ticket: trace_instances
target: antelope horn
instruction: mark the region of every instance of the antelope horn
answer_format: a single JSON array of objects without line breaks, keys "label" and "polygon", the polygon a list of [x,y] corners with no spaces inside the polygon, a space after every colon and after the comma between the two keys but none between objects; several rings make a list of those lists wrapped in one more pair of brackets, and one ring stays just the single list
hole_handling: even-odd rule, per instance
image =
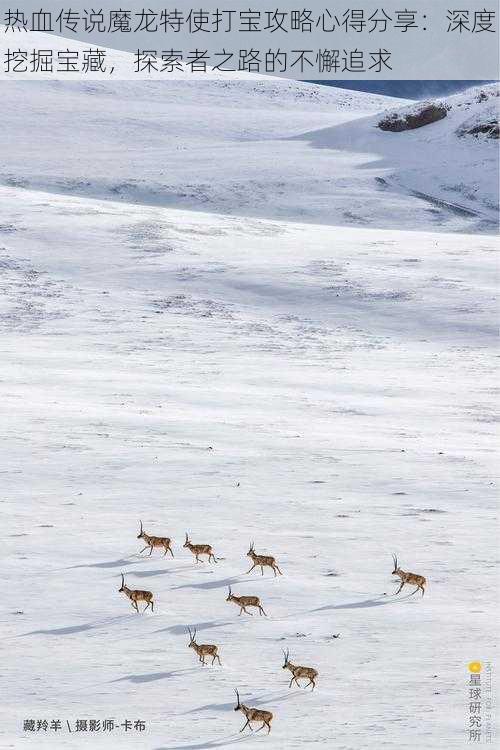
[{"label": "antelope horn", "polygon": [[393,553],[392,555],[394,563],[395,569],[398,567],[397,556]]},{"label": "antelope horn", "polygon": [[124,584],[124,577],[123,573],[121,574],[122,578],[122,587]]},{"label": "antelope horn", "polygon": [[239,694],[237,689],[235,689],[235,690],[237,697],[237,707],[241,706],[240,705],[240,701]]},{"label": "antelope horn", "polygon": [[231,588],[229,585],[229,595],[231,595]]},{"label": "antelope horn", "polygon": [[187,531],[185,535],[186,539],[186,543],[188,540],[188,535]]},{"label": "antelope horn", "polygon": [[140,519],[140,531],[142,534],[143,528],[142,519],[141,521]]}]

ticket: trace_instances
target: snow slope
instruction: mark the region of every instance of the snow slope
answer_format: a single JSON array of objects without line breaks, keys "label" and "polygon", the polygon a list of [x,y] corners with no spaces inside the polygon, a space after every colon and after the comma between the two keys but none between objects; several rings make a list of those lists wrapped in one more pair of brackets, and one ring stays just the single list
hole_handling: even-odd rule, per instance
[{"label": "snow slope", "polygon": [[9,81],[4,83],[5,116],[0,184],[152,204],[232,214],[311,221],[325,224],[461,231],[490,231],[496,222],[498,197],[498,163],[495,143],[461,138],[454,133],[460,122],[452,117],[417,131],[399,134],[378,132],[373,112],[387,109],[387,98],[271,79],[263,81],[223,81],[119,82],[115,84],[96,82],[43,82]]},{"label": "snow slope", "polygon": [[[7,748],[139,748],[143,750],[194,750],[251,745],[349,750],[464,747],[468,722],[468,662],[494,660],[493,605],[496,579],[494,438],[496,423],[495,335],[496,237],[478,231],[489,219],[434,206],[396,181],[385,187],[375,179],[412,167],[415,151],[434,155],[438,142],[411,135],[411,155],[386,144],[381,165],[378,133],[366,148],[367,116],[389,105],[376,97],[271,80],[265,82],[79,83],[2,82],[3,124],[0,187],[0,407],[3,430],[3,561],[1,746]],[[272,734],[239,734],[245,719],[233,711],[235,686],[246,703],[275,712]],[[145,733],[69,733],[65,721],[144,719]],[[315,666],[320,672],[316,692],[289,688],[281,657],[286,646],[297,663]],[[426,596],[393,595],[392,551],[405,569],[428,576]],[[175,558],[139,557],[138,519],[150,533],[173,536]],[[200,667],[188,645],[186,626],[197,626],[201,641],[218,643],[223,667]],[[121,571],[130,586],[154,591],[156,612],[136,615],[119,590]],[[260,595],[269,618],[242,617],[225,600],[229,583],[235,593]],[[257,551],[275,555],[284,576],[250,574],[246,553],[253,538]],[[213,546],[220,562],[196,566],[182,545],[185,532]],[[23,719],[61,719],[62,732],[23,732]],[[473,141],[456,154],[483,161],[488,176],[486,144]],[[418,188],[432,195],[431,165]]]},{"label": "snow slope", "polygon": [[[344,224],[352,221],[342,215],[360,186],[355,172],[362,159],[355,154],[336,157],[315,152],[308,144],[287,140],[298,133],[363,116],[388,106],[386,98],[269,79],[265,81],[193,81],[100,83],[4,82],[5,116],[0,184],[11,185],[134,202],[273,218],[296,218],[330,223],[332,218]],[[342,183],[342,195],[334,195]]]},{"label": "snow slope", "polygon": [[[381,176],[376,178],[381,190],[388,192],[391,199],[393,191],[401,191],[428,202],[429,223],[443,224],[443,209],[457,216],[466,217],[475,231],[490,231],[498,228],[499,193],[498,143],[493,140],[461,136],[461,130],[483,121],[498,120],[498,83],[468,89],[462,93],[438,100],[448,108],[448,115],[440,121],[414,130],[397,133],[381,131],[377,126],[381,118],[379,114],[345,124],[299,136],[308,140],[313,146],[333,152],[349,150],[357,154],[366,153],[366,165],[372,172],[375,164]],[[413,104],[400,110],[408,112],[419,108],[420,104]],[[370,190],[370,175],[365,181],[367,190]],[[392,107],[390,111],[399,111]]]},{"label": "snow slope", "polygon": [[[496,386],[490,356],[494,337],[490,313],[496,267],[493,237],[319,227],[226,217],[2,189],[2,379],[4,559],[4,712],[4,747],[55,747],[54,737],[22,738],[23,718],[140,718],[147,721],[147,734],[132,743],[142,749],[235,747],[243,721],[231,711],[235,685],[246,700],[275,710],[275,726],[265,747],[417,748],[462,746],[466,721],[466,665],[471,659],[492,659],[491,606],[495,566],[493,438]],[[402,566],[428,575],[426,598],[385,596],[396,589],[390,575],[391,551],[398,552]],[[288,690],[280,659],[285,644],[297,660],[320,669],[316,693]],[[172,535],[176,559],[139,558],[138,518],[151,533]],[[202,640],[220,644],[223,668],[198,668],[184,630],[196,624]],[[154,615],[137,616],[118,592],[121,570],[131,586],[152,589],[158,602]],[[285,576],[245,576],[249,540],[276,557]],[[229,582],[235,592],[260,595],[270,618],[241,618],[225,598]],[[181,545],[188,529],[195,541],[212,543],[221,562],[197,567]],[[60,734],[56,747],[119,747],[123,739],[78,737]]]},{"label": "snow slope", "polygon": [[[3,82],[3,139],[0,184],[150,204],[237,215],[296,220],[334,225],[445,231],[493,231],[498,225],[498,155],[495,142],[458,137],[457,129],[477,112],[496,104],[474,102],[478,88],[446,99],[452,110],[443,121],[412,132],[386,133],[375,128],[381,112],[407,103],[387,97],[267,77],[238,74],[213,74],[193,80],[187,74],[177,79],[100,81],[19,80],[13,75]],[[35,45],[65,45],[57,37],[28,34],[27,47],[33,37],[42,37]],[[1,44],[7,45],[9,35],[0,35]],[[128,54],[119,52],[122,67]]]}]

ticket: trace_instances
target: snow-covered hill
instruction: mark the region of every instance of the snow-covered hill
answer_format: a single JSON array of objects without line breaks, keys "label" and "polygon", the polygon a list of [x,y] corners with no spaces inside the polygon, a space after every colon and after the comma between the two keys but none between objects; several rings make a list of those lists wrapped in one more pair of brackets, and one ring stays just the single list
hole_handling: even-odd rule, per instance
[{"label": "snow-covered hill", "polygon": [[399,134],[382,133],[374,126],[379,115],[368,114],[386,109],[389,100],[369,95],[271,80],[262,81],[120,82],[116,83],[4,82],[5,106],[0,184],[142,203],[269,218],[289,218],[329,224],[459,231],[490,231],[495,222],[498,197],[496,147],[491,141],[456,138],[455,130],[465,118],[462,113],[416,131]]},{"label": "snow-covered hill", "polygon": [[[289,142],[289,138],[302,132],[352,120],[383,109],[390,101],[386,98],[273,79],[241,81],[212,79],[200,81],[81,83],[9,81],[3,85],[5,106],[0,184],[134,202],[263,217],[305,218],[312,221],[351,223],[349,216],[344,216],[350,195],[358,188],[352,177],[360,158],[355,154],[336,158],[315,152],[308,144]],[[347,184],[340,195],[336,196],[338,179]]]},{"label": "snow-covered hill", "polygon": [[[475,138],[468,131],[479,125],[496,121],[498,128],[498,83],[485,86],[472,88],[460,94],[438,100],[448,111],[447,116],[437,122],[412,130],[401,132],[384,132],[377,126],[387,113],[367,117],[357,121],[298,136],[301,140],[305,138],[312,145],[329,153],[344,153],[348,150],[359,157],[364,154],[363,165],[368,172],[359,180],[369,201],[385,200],[381,195],[375,197],[372,184],[373,174],[380,188],[397,212],[397,205],[394,201],[394,192],[406,194],[426,203],[428,225],[438,227],[451,222],[450,216],[463,221],[476,231],[490,231],[498,228],[498,143],[493,139],[482,136]],[[391,107],[389,112],[406,114],[421,109],[421,103],[397,108]]]},{"label": "snow-covered hill", "polygon": [[287,138],[310,129],[347,121],[387,107],[386,99],[287,82],[265,81],[244,82],[211,80],[188,82],[121,82],[115,83],[8,82],[3,85],[5,106],[0,184],[151,204],[266,217],[300,217],[323,222],[337,217],[341,223],[350,223],[343,215],[344,196],[335,197],[336,183],[332,162],[350,182],[357,155],[337,159],[317,153],[306,144],[290,142]]},{"label": "snow-covered hill", "polygon": [[[39,190],[239,215],[297,220],[336,225],[455,231],[492,231],[498,224],[498,156],[495,143],[486,139],[457,138],[458,129],[477,112],[497,109],[498,97],[476,102],[479,92],[498,90],[497,84],[478,88],[448,98],[449,116],[440,122],[412,132],[383,134],[376,126],[382,111],[407,105],[405,101],[382,96],[261,76],[217,72],[193,79],[187,72],[172,79],[103,81],[99,80],[19,80],[14,73],[3,84],[3,129],[0,183]],[[66,40],[43,34],[23,34],[23,46],[65,46]],[[116,52],[118,69],[133,70],[132,55]],[[4,48],[10,37],[6,33],[0,39]]]},{"label": "snow-covered hill", "polygon": [[[270,80],[188,82],[3,82],[0,187],[0,413],[2,434],[3,605],[1,748],[196,750],[259,744],[269,750],[341,750],[463,748],[467,737],[469,661],[493,661],[492,618],[496,575],[494,447],[496,412],[495,346],[496,237],[477,231],[492,224],[485,193],[476,194],[477,214],[431,203],[436,168],[446,175],[490,179],[491,143],[450,134],[454,116],[414,133],[380,133],[373,124],[390,103],[379,97]],[[275,712],[271,735],[239,733],[245,718],[234,712],[234,687],[245,703]],[[426,595],[394,594],[391,552],[397,552],[402,567],[428,577]],[[320,672],[315,692],[289,687],[281,649]],[[149,533],[172,536],[174,557],[140,557],[139,518]],[[75,732],[76,720],[145,720],[145,732]],[[223,666],[201,667],[188,644],[187,626],[196,627],[201,642],[218,644]],[[156,611],[137,615],[119,589],[122,571],[129,586],[153,591]],[[275,555],[284,576],[246,574],[250,540],[259,552]],[[269,617],[243,617],[226,598],[229,584],[235,594],[258,594]],[[197,565],[182,544],[187,530],[195,542],[212,543],[219,563]],[[48,731],[23,731],[23,720],[48,720]],[[446,144],[456,164],[434,161]],[[417,182],[418,154],[425,165]],[[62,721],[57,737],[49,722]]]}]

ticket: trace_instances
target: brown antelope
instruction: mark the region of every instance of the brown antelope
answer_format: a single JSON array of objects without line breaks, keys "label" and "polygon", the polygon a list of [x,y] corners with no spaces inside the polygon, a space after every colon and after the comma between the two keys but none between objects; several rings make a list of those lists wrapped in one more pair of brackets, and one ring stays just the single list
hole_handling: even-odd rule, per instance
[{"label": "brown antelope", "polygon": [[410,596],[416,593],[420,588],[423,597],[426,584],[426,577],[414,573],[402,571],[398,566],[397,556],[393,553],[394,570],[392,571],[392,575],[396,575],[401,579],[401,583],[398,589],[395,593],[395,595],[400,592],[405,584],[412,584],[417,586]]},{"label": "brown antelope", "polygon": [[187,532],[186,534],[186,539],[183,547],[188,548],[195,556],[196,562],[203,562],[199,559],[199,555],[208,555],[208,562],[210,562],[212,558],[214,562],[218,562],[214,555],[211,545],[205,544],[192,544],[189,540]]},{"label": "brown antelope", "polygon": [[253,616],[253,613],[250,613],[246,608],[251,606],[259,609],[260,615],[267,616],[260,602],[259,597],[255,596],[239,596],[233,595],[231,591],[231,587],[229,587],[229,592],[226,601],[229,602],[233,602],[240,607],[239,617],[244,612]]},{"label": "brown antelope", "polygon": [[205,655],[212,656],[212,666],[217,658],[219,665],[221,665],[220,659],[218,655],[218,648],[216,645],[208,644],[198,644],[195,642],[196,632],[196,628],[192,634],[190,628],[188,628],[190,639],[189,647],[194,649],[198,656],[200,662],[205,666]]},{"label": "brown antelope", "polygon": [[240,710],[246,717],[246,721],[240,732],[243,732],[246,727],[249,726],[252,732],[251,722],[262,722],[262,726],[255,731],[259,731],[267,726],[268,730],[268,734],[270,733],[273,716],[272,712],[265,710],[247,707],[246,705],[240,703],[239,692],[235,690],[237,697],[237,705],[234,710],[236,711]]},{"label": "brown antelope", "polygon": [[281,575],[283,575],[277,564],[275,558],[271,556],[259,555],[256,554],[254,548],[254,542],[252,542],[249,550],[247,554],[252,560],[253,564],[249,571],[247,571],[247,574],[251,572],[255,567],[260,566],[261,568],[262,575],[264,575],[264,565],[272,568],[276,578],[277,572]]},{"label": "brown antelope", "polygon": [[144,612],[150,605],[153,612],[154,611],[153,600],[153,596],[152,592],[148,591],[140,590],[133,590],[128,588],[125,584],[124,580],[124,576],[125,575],[121,574],[122,578],[122,585],[118,592],[124,593],[130,600],[133,607],[139,612],[138,605],[138,601],[143,601],[147,602],[146,606],[143,611]]},{"label": "brown antelope", "polygon": [[283,669],[287,669],[293,674],[288,687],[291,687],[294,680],[298,687],[300,687],[298,680],[300,678],[308,679],[309,681],[303,688],[307,688],[311,683],[313,691],[316,685],[315,679],[318,675],[318,671],[313,668],[295,665],[289,661],[289,650],[283,651],[285,662],[284,660]]},{"label": "brown antelope", "polygon": [[142,539],[146,542],[146,546],[141,550],[139,554],[140,554],[145,550],[149,548],[150,549],[149,556],[152,554],[154,547],[160,547],[164,548],[164,555],[165,557],[168,551],[174,558],[171,546],[171,538],[152,536],[147,534],[143,530],[142,520],[140,522],[140,531],[137,539]]}]

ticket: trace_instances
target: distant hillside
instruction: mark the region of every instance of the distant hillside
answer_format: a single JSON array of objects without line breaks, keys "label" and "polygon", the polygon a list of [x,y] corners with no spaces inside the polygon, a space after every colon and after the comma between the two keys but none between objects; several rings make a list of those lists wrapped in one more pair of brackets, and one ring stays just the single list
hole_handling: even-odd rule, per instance
[{"label": "distant hillside", "polygon": [[[488,231],[498,224],[498,153],[495,140],[498,136],[498,103],[499,88],[496,83],[470,88],[459,94],[401,107],[399,103],[381,115],[374,115],[296,137],[308,140],[311,145],[334,154],[347,149],[353,153],[364,154],[364,176],[368,178],[367,170],[378,171],[375,180],[385,194],[385,201],[394,200],[395,192],[402,192],[428,202],[429,217],[440,224],[443,210],[465,217],[476,218],[475,231]],[[398,128],[381,128],[383,122],[418,118],[423,109],[433,108],[444,110],[444,116],[412,127]]]},{"label": "distant hillside", "polygon": [[360,91],[408,99],[422,99],[437,96],[446,96],[461,92],[470,87],[494,82],[492,81],[437,80],[385,80],[381,81],[365,80],[347,80],[343,81],[333,80],[331,81],[312,81],[315,83],[327,86]]}]

